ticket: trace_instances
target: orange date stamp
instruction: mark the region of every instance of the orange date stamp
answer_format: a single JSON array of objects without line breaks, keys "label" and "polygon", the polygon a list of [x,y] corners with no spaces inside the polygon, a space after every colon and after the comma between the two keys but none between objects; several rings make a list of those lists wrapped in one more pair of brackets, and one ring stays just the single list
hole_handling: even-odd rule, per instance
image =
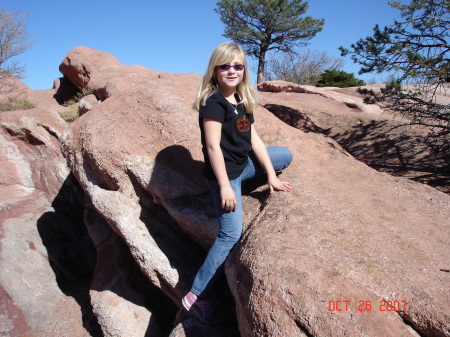
[{"label": "orange date stamp", "polygon": [[408,303],[404,300],[383,300],[375,302],[375,303],[370,300],[363,300],[357,301],[357,304],[353,304],[350,300],[332,300],[328,301],[327,308],[330,311],[348,311],[355,308],[359,311],[370,311],[374,310],[379,311],[389,311],[406,312]]}]

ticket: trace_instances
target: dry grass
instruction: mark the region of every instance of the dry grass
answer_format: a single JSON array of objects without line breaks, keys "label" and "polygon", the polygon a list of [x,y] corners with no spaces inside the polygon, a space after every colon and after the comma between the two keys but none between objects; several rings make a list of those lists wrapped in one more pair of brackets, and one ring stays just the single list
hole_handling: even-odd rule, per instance
[{"label": "dry grass", "polygon": [[77,102],[68,106],[67,105],[67,109],[59,113],[62,118],[67,122],[72,122],[79,118],[79,110]]},{"label": "dry grass", "polygon": [[15,97],[17,98],[8,98],[6,102],[0,103],[0,112],[10,111],[17,110],[27,110],[32,109],[36,107],[36,104],[27,98],[19,98]]},{"label": "dry grass", "polygon": [[72,122],[76,120],[76,119],[80,117],[78,102],[84,97],[88,95],[93,93],[93,89],[87,88],[82,89],[82,90],[69,100],[63,103],[65,104],[62,104],[68,108],[62,112],[60,112],[60,116],[67,122]]}]

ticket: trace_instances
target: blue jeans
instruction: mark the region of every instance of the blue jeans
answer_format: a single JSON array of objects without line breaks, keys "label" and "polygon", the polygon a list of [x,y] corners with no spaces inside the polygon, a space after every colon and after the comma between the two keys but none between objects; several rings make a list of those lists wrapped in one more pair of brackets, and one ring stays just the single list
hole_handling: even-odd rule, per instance
[{"label": "blue jeans", "polygon": [[[239,177],[230,181],[231,186],[235,194],[237,201],[237,206],[235,212],[227,212],[221,206],[220,188],[217,181],[206,179],[208,185],[212,194],[215,208],[219,223],[219,233],[214,243],[211,247],[203,264],[196,276],[191,291],[195,294],[207,298],[212,298],[217,297],[217,293],[214,289],[214,285],[223,274],[225,261],[230,252],[241,236],[243,227],[242,218],[241,182],[245,181],[250,182],[253,188],[263,184],[267,181],[266,174],[253,153],[250,151],[248,164]],[[267,147],[268,153],[275,171],[280,171],[288,167],[292,159],[292,154],[287,148],[281,147]]]}]

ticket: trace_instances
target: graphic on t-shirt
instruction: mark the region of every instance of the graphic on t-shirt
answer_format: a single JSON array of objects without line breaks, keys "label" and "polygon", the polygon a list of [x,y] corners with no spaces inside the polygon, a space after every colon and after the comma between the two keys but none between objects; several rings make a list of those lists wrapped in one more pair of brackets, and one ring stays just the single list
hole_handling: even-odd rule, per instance
[{"label": "graphic on t-shirt", "polygon": [[249,120],[247,119],[245,115],[242,118],[238,119],[237,124],[236,122],[236,127],[239,132],[245,132],[249,131],[251,125]]}]

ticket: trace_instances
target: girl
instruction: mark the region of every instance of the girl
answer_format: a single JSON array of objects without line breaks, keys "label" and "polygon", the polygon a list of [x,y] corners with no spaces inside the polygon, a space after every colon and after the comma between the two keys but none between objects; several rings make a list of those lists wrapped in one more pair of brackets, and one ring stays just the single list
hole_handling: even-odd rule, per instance
[{"label": "girl", "polygon": [[291,184],[279,180],[275,172],[282,170],[290,164],[292,156],[288,149],[280,147],[266,147],[258,135],[253,124],[253,111],[257,105],[257,97],[251,81],[244,52],[240,46],[229,42],[217,46],[211,55],[207,71],[199,88],[193,107],[199,111],[199,123],[205,164],[204,175],[212,194],[220,226],[219,233],[195,279],[191,291],[181,300],[184,308],[205,323],[217,323],[214,300],[218,292],[215,288],[218,279],[223,273],[225,260],[241,235],[242,223],[241,181],[266,176],[271,194],[275,191],[291,191]]}]

